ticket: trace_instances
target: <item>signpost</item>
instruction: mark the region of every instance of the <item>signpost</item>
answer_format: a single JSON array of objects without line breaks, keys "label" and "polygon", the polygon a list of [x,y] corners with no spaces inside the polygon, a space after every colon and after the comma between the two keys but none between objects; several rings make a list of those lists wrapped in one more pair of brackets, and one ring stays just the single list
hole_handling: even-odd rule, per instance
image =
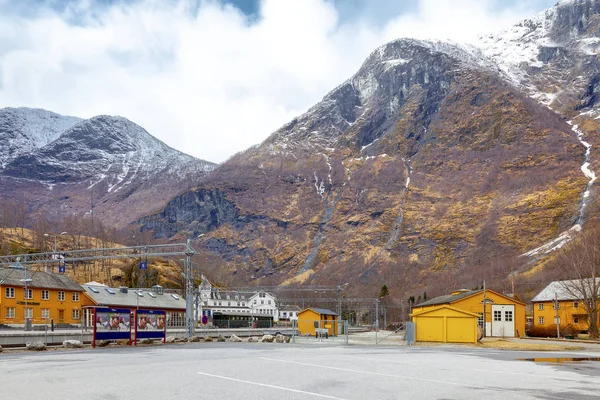
[{"label": "signpost", "polygon": [[147,263],[146,261],[142,261],[141,263],[140,261],[139,268],[141,270],[146,270],[147,268]]}]

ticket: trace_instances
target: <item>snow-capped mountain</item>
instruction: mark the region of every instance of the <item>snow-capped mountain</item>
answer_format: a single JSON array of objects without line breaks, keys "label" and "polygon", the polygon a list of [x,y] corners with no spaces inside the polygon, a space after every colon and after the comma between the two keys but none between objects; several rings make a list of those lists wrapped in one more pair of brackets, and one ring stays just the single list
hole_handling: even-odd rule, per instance
[{"label": "snow-capped mountain", "polygon": [[108,193],[124,189],[137,180],[147,180],[158,174],[165,177],[177,177],[182,178],[191,173],[202,174],[209,172],[213,169],[213,165],[176,151],[151,135],[141,127],[123,117],[98,116],[78,123],[65,131],[60,137],[51,143],[26,155],[17,158],[10,162],[3,171],[4,175],[38,180],[49,183],[66,182],[72,183],[86,181],[92,186],[106,184]]},{"label": "snow-capped mountain", "polygon": [[512,257],[523,264],[563,245],[588,223],[600,219],[594,171],[599,169],[600,124],[595,120],[597,91],[600,86],[600,64],[596,55],[600,41],[600,0],[574,0],[561,3],[504,31],[484,37],[475,45],[407,39],[395,40],[375,50],[353,76],[326,95],[322,101],[272,134],[268,139],[216,168],[198,187],[172,199],[163,210],[138,220],[142,230],[152,230],[157,238],[205,233],[202,252],[220,281],[234,285],[251,279],[264,284],[299,283],[338,284],[342,282],[379,288],[385,283],[403,296],[407,287],[436,285],[435,277],[460,274],[462,285],[479,284],[462,277],[480,277],[484,268],[489,276],[507,271],[487,269],[493,258],[501,266]]},{"label": "snow-capped mountain", "polygon": [[194,158],[171,148],[151,135],[141,127],[123,117],[109,116],[99,116],[86,120],[62,116],[43,110],[17,109],[19,118],[5,116],[16,114],[13,109],[4,109],[0,115],[5,115],[3,132],[22,132],[18,139],[5,141],[12,154],[0,171],[0,182],[5,189],[1,195],[3,199],[11,199],[26,202],[31,210],[43,212],[55,218],[66,215],[86,213],[90,208],[90,202],[96,206],[95,215],[101,215],[107,223],[121,226],[157,208],[176,193],[195,185],[214,168],[215,164]]},{"label": "snow-capped mountain", "polygon": [[597,96],[598,86],[594,81],[599,72],[597,58],[600,53],[599,20],[600,2],[593,0],[584,1],[578,0],[564,0],[552,7],[501,32],[481,37],[478,44],[484,54],[496,63],[510,81],[521,87],[540,102],[563,112],[595,105],[588,102]]},{"label": "snow-capped mountain", "polygon": [[0,150],[0,168],[4,168],[9,161],[19,156],[30,152],[42,147],[58,138],[62,132],[81,121],[81,119],[76,117],[64,116],[48,111],[40,109],[22,108],[5,108],[0,110]]}]

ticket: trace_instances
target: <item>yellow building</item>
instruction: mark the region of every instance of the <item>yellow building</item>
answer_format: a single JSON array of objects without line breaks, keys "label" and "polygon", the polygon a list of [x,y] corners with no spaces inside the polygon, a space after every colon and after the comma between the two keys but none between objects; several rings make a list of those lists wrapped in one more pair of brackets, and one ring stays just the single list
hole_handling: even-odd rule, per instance
[{"label": "yellow building", "polygon": [[[556,281],[552,282],[532,299],[532,311],[533,315],[532,322],[533,329],[548,330],[556,329],[556,320],[557,311],[555,305],[555,299],[558,304],[558,310],[559,324],[561,331],[569,328],[577,332],[586,332],[589,328],[588,313],[581,295],[577,295],[582,292],[581,285],[581,281],[574,281]],[[585,285],[583,286],[597,287],[597,285]],[[600,310],[600,303],[598,307]]]},{"label": "yellow building", "polygon": [[52,321],[56,324],[79,324],[81,317],[82,287],[66,275],[26,270],[22,268],[0,268],[0,324],[11,325],[24,325],[26,317],[33,325],[50,323]]},{"label": "yellow building", "polygon": [[327,329],[329,335],[334,335],[337,330],[337,313],[331,311],[326,309],[314,308],[308,308],[298,313],[298,330],[301,335],[316,335],[316,329]]},{"label": "yellow building", "polygon": [[446,305],[428,307],[410,315],[415,325],[416,333],[415,335],[416,341],[431,342],[472,343],[477,343],[477,327],[479,314],[469,312]]},{"label": "yellow building", "polygon": [[[493,291],[494,290],[485,290],[485,320],[486,336],[491,337],[525,337],[525,324],[526,320],[525,311],[525,304],[516,298]],[[484,290],[478,290],[474,291],[468,290],[458,290],[449,295],[437,297],[417,305],[413,309],[413,314],[443,305],[447,305],[457,309],[473,313],[478,314],[478,325],[484,327]]]}]

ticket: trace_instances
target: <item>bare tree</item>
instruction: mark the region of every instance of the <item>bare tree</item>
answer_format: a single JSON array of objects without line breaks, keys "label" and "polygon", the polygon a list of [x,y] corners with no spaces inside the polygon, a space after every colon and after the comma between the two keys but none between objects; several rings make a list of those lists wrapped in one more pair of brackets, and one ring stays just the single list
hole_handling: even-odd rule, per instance
[{"label": "bare tree", "polygon": [[599,229],[595,229],[587,232],[581,236],[570,246],[561,253],[557,260],[556,266],[563,280],[560,283],[561,288],[566,295],[580,301],[587,313],[589,324],[589,338],[599,338],[598,313],[600,302],[600,244]]}]

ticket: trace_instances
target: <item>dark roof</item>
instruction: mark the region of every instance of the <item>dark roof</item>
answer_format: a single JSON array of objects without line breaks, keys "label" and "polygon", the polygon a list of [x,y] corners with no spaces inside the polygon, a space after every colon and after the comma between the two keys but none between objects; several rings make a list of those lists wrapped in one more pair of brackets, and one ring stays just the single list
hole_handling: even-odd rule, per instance
[{"label": "dark roof", "polygon": [[[171,293],[158,294],[148,291],[129,288],[125,294],[118,288],[111,288],[107,286],[86,285],[81,286],[85,289],[85,294],[95,302],[99,306],[136,308],[136,307],[160,309],[170,309],[185,310],[186,306],[186,302],[184,298],[178,295]],[[142,296],[138,296],[138,291],[141,292]]]},{"label": "dark roof", "polygon": [[309,308],[309,309],[314,311],[321,315],[333,315],[337,316],[338,314],[332,311],[326,309],[318,308]]},{"label": "dark roof", "polygon": [[447,295],[441,296],[431,299],[419,304],[415,305],[415,307],[427,306],[443,304],[449,304],[453,302],[473,295],[481,292],[484,290],[477,290],[475,291],[468,291],[459,293],[455,295]]},{"label": "dark roof", "polygon": [[81,286],[67,275],[50,273],[39,271],[33,271],[20,268],[0,268],[0,285],[5,286],[10,286],[23,287],[24,285],[23,278],[32,279],[26,285],[31,288],[56,289],[60,289],[74,291],[83,291]]}]

